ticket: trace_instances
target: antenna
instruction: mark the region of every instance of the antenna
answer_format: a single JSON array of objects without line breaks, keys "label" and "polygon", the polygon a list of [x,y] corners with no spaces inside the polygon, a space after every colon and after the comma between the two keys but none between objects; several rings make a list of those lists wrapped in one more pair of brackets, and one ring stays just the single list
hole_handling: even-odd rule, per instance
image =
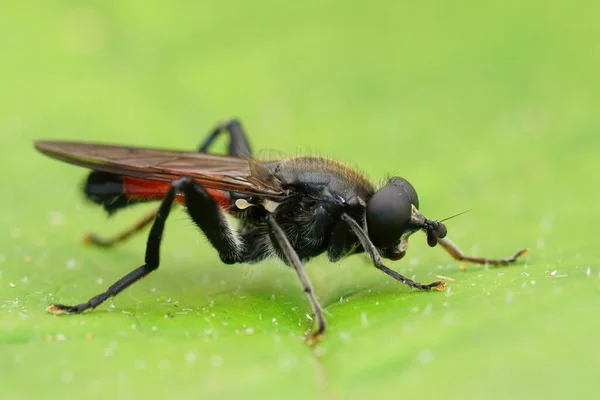
[{"label": "antenna", "polygon": [[459,216],[468,212],[472,210],[470,209],[469,209],[451,216],[440,220],[437,222],[441,222],[446,221]]}]

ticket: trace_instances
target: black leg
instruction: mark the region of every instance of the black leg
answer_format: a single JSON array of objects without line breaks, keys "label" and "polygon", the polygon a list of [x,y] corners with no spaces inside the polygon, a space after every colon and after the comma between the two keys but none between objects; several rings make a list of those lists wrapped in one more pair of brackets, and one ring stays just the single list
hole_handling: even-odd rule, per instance
[{"label": "black leg", "polygon": [[440,245],[456,260],[479,264],[485,264],[498,266],[511,264],[516,262],[519,257],[527,254],[527,249],[522,249],[518,251],[510,257],[505,258],[501,259],[490,259],[482,257],[467,256],[463,254],[461,250],[452,242],[446,238],[436,240]]},{"label": "black leg", "polygon": [[229,133],[230,139],[228,153],[230,156],[243,157],[249,157],[253,154],[246,134],[239,120],[235,119],[230,119],[219,124],[211,131],[209,135],[199,147],[199,152],[206,153],[215,140],[221,132],[225,131]]},{"label": "black leg", "polygon": [[242,261],[240,254],[241,253],[238,235],[232,231],[223,212],[220,207],[201,185],[188,178],[184,187],[183,192],[188,213],[194,222],[202,231],[214,248],[217,250],[222,261],[227,264],[231,264]]},{"label": "black leg", "polygon": [[55,314],[70,313],[79,313],[91,308],[95,308],[110,297],[118,294],[125,289],[154,270],[158,268],[160,261],[160,248],[165,222],[168,217],[175,198],[176,194],[183,193],[188,208],[188,212],[194,221],[203,231],[209,240],[218,251],[224,262],[236,262],[239,253],[234,236],[226,222],[218,205],[201,186],[196,183],[190,178],[184,177],[174,182],[164,198],[158,210],[148,237],[144,264],[124,276],[112,285],[104,292],[93,297],[86,302],[75,306],[56,304],[49,306],[47,310]]},{"label": "black leg", "polygon": [[306,274],[302,263],[282,229],[277,223],[273,215],[269,213],[266,218],[270,237],[273,243],[280,251],[288,264],[292,266],[296,272],[301,283],[302,287],[308,298],[317,321],[317,330],[310,335],[311,339],[317,338],[324,333],[326,327],[326,323],[323,315],[323,311],[319,303],[314,294],[311,282]]},{"label": "black leg", "polygon": [[381,256],[365,232],[355,220],[344,212],[341,217],[350,227],[371,259],[375,267],[379,269],[395,279],[405,284],[410,287],[422,290],[437,289],[441,291],[444,290],[445,285],[443,281],[438,281],[427,284],[418,283],[411,280],[384,265],[382,262]]}]

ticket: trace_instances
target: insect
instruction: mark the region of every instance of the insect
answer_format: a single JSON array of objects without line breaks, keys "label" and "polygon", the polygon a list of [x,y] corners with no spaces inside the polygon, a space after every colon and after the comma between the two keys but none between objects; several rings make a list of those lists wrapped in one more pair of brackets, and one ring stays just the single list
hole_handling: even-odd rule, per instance
[{"label": "insect", "polygon": [[[444,223],[426,218],[419,210],[419,200],[414,187],[402,177],[392,177],[383,187],[377,188],[358,171],[330,159],[315,157],[300,157],[271,161],[258,161],[252,158],[251,147],[240,121],[233,119],[217,125],[200,146],[198,152],[188,152],[65,141],[36,141],[35,148],[53,158],[91,169],[84,187],[85,197],[102,206],[110,214],[135,204],[151,201],[161,201],[158,209],[121,234],[107,240],[90,233],[86,238],[87,243],[108,247],[118,243],[151,224],[146,247],[144,263],[118,280],[105,291],[78,305],[51,304],[47,310],[53,314],[80,313],[98,306],[159,267],[159,252],[165,224],[174,203],[182,204],[193,221],[204,234],[226,264],[258,262],[274,255],[293,268],[310,303],[316,322],[316,327],[309,337],[317,337],[325,332],[327,322],[302,264],[325,252],[332,263],[352,254],[366,253],[376,268],[412,288],[423,290],[444,290],[444,282],[418,283],[387,267],[382,259],[399,260],[406,254],[409,236],[418,231],[424,231],[430,248],[439,244],[456,260],[481,264],[502,265],[514,263],[526,250],[520,250],[510,257],[499,259],[466,256],[446,237],[447,231]],[[207,154],[216,138],[226,132],[229,137],[228,156]],[[234,229],[225,215],[239,219],[239,227]]]}]

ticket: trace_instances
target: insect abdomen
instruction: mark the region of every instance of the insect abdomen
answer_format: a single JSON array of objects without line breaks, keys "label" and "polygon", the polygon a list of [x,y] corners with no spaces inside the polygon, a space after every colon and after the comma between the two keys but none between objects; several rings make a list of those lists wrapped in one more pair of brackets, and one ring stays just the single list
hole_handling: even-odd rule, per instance
[{"label": "insect abdomen", "polygon": [[124,192],[123,176],[100,171],[92,171],[88,176],[84,186],[84,195],[91,201],[102,206],[110,215],[119,209],[128,206],[130,202]]},{"label": "insect abdomen", "polygon": [[[141,178],[120,175],[98,171],[92,171],[88,177],[84,190],[86,197],[95,203],[103,206],[106,211],[111,214],[124,207],[139,203],[162,200],[171,186],[171,182],[150,180]],[[230,200],[226,193],[219,190],[205,188],[209,195],[222,207],[226,209],[230,207]],[[184,199],[182,194],[177,194],[175,201],[184,205]]]}]

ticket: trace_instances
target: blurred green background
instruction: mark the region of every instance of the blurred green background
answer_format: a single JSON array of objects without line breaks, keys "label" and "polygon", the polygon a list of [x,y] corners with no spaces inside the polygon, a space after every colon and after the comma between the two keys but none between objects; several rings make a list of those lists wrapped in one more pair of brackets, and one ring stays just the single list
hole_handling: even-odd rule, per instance
[{"label": "blurred green background", "polygon": [[[598,392],[600,253],[595,231],[600,222],[598,180],[600,140],[600,52],[597,2],[500,2],[310,1],[296,2],[185,1],[153,6],[145,2],[24,1],[6,4],[0,16],[0,199],[0,398],[5,399],[40,398],[341,398],[436,396],[471,399],[591,397]],[[407,259],[387,264],[420,281],[432,281],[437,274],[455,278],[445,293],[417,293],[397,284],[358,255],[333,265],[321,257],[306,266],[328,315],[329,330],[324,340],[312,349],[303,342],[309,308],[294,274],[275,260],[252,266],[225,266],[180,209],[167,223],[160,270],[90,314],[55,318],[43,311],[50,301],[73,303],[85,300],[143,261],[145,234],[109,251],[82,246],[78,239],[89,229],[108,235],[129,225],[152,207],[140,207],[110,219],[82,199],[80,188],[86,171],[45,158],[32,149],[32,139],[76,139],[193,150],[216,122],[233,115],[242,119],[256,149],[276,149],[291,154],[308,151],[335,157],[355,165],[377,181],[389,173],[407,177],[418,189],[424,214],[438,219],[469,208],[474,211],[448,222],[449,236],[467,252],[500,258],[526,246],[531,254],[517,265],[502,269],[470,267],[466,273],[443,250],[428,248],[421,234],[413,238]]]}]

